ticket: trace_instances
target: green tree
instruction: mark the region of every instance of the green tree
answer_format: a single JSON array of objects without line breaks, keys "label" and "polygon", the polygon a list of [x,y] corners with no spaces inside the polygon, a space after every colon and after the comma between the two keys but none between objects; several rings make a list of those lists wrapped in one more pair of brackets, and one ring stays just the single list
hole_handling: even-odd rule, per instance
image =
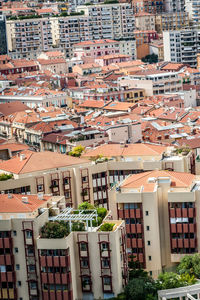
[{"label": "green tree", "polygon": [[143,62],[151,64],[153,63],[157,63],[158,61],[158,55],[157,55],[153,53],[154,54],[151,54],[147,55],[141,59]]},{"label": "green tree", "polygon": [[51,239],[63,238],[69,234],[69,224],[61,221],[62,222],[47,222],[41,229],[41,238],[53,238]]},{"label": "green tree", "polygon": [[86,147],[84,147],[81,145],[75,147],[72,149],[73,150],[69,152],[69,155],[72,156],[76,157],[80,157],[85,148]]},{"label": "green tree", "polygon": [[186,274],[182,274],[182,275],[172,272],[166,272],[161,274],[160,274],[157,281],[156,280],[157,288],[158,290],[169,289],[181,287],[190,285],[195,284],[197,280],[196,280],[194,275]]},{"label": "green tree", "polygon": [[135,278],[131,279],[125,288],[124,292],[127,300],[142,300],[153,299],[152,297],[154,296],[155,298],[157,291],[155,283],[155,282],[152,278],[148,277],[146,278]]},{"label": "green tree", "polygon": [[198,253],[197,253],[193,255],[187,255],[182,258],[179,265],[178,264],[177,270],[179,274],[185,274],[185,273],[190,275],[194,275],[196,278],[200,278],[200,254]]}]

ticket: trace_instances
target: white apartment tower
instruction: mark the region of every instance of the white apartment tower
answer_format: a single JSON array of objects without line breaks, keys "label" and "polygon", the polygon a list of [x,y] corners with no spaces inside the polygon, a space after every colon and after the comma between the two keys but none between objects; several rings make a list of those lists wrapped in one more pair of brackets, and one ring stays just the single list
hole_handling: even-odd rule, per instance
[{"label": "white apartment tower", "polygon": [[164,52],[164,61],[181,62],[189,65],[192,67],[196,67],[197,65],[197,54],[200,50],[200,31],[193,29],[189,30],[187,30],[169,31],[163,32]]}]

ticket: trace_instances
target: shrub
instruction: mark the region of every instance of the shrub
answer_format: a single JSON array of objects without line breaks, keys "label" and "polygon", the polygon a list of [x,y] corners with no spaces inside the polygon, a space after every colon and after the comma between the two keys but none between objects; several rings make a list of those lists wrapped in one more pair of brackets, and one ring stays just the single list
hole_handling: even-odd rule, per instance
[{"label": "shrub", "polygon": [[69,234],[69,224],[65,222],[61,221],[62,222],[58,222],[54,221],[56,222],[47,222],[41,229],[41,238],[45,238],[49,239],[51,238],[56,239],[63,238]]},{"label": "shrub", "polygon": [[103,207],[99,207],[98,209],[97,207],[97,212],[98,216],[102,218],[103,219],[104,219],[107,213],[107,209]]},{"label": "shrub", "polygon": [[56,216],[55,210],[51,208],[49,210],[49,216],[51,217]]},{"label": "shrub", "polygon": [[9,174],[3,173],[1,174],[0,175],[0,181],[3,181],[13,178],[13,174]]},{"label": "shrub", "polygon": [[78,207],[78,209],[83,210],[94,209],[94,206],[91,204],[87,202],[85,202],[81,203]]},{"label": "shrub", "polygon": [[86,147],[84,147],[81,145],[75,147],[72,149],[73,150],[69,152],[69,155],[72,156],[76,157],[80,157],[85,148]]},{"label": "shrub", "polygon": [[198,253],[197,253],[193,255],[187,255],[182,258],[179,265],[178,264],[177,270],[179,274],[185,274],[185,273],[190,275],[194,275],[196,278],[200,278],[200,254]]},{"label": "shrub", "polygon": [[113,223],[105,223],[101,225],[100,230],[101,231],[112,231],[115,224]]},{"label": "shrub", "polygon": [[74,222],[72,225],[72,231],[85,231],[85,226],[83,222]]}]

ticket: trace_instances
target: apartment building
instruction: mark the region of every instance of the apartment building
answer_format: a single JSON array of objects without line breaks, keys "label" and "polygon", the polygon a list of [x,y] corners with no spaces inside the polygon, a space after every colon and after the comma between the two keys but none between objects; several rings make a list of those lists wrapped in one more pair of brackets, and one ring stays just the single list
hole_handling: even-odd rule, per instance
[{"label": "apartment building", "polygon": [[[100,147],[92,151],[86,152],[81,159],[49,151],[41,152],[37,152],[25,151],[7,161],[2,162],[0,172],[2,173],[13,174],[13,179],[0,182],[0,191],[7,193],[28,193],[35,194],[41,192],[45,194],[64,195],[68,206],[76,207],[84,201],[103,206],[109,209],[112,203],[109,203],[108,190],[113,184],[126,178],[128,175],[156,169],[163,170],[167,169],[182,172],[193,172],[194,168],[194,161],[192,151],[186,155],[181,154],[179,155],[172,149],[163,146],[146,144],[130,144],[126,145],[114,144],[108,144]],[[97,159],[103,155],[102,161]],[[116,126],[116,132],[120,131]]]},{"label": "apartment building", "polygon": [[5,16],[0,14],[0,55],[4,55],[7,54],[7,47],[6,32],[6,21]]},{"label": "apartment building", "polygon": [[189,15],[187,12],[181,11],[179,12],[174,12],[168,13],[166,12],[161,14],[157,14],[155,17],[155,28],[158,33],[162,33],[164,31],[178,30],[186,28],[189,28]]},{"label": "apartment building", "polygon": [[164,3],[164,10],[167,12],[181,12],[185,11],[185,0],[166,0]]},{"label": "apartment building", "polygon": [[[127,76],[124,83],[126,83],[130,85],[130,87],[136,86],[139,87],[143,85],[143,87],[145,91],[148,96],[148,93],[152,93],[152,95],[156,95],[168,93],[172,93],[177,92],[182,90],[182,83],[178,75],[178,72],[167,72],[159,70],[148,70],[146,71],[139,71],[135,74],[133,75]],[[131,78],[135,80],[132,82]],[[146,91],[147,87],[148,91]]]},{"label": "apartment building", "polygon": [[130,3],[120,3],[118,4],[100,4],[88,6],[80,6],[76,8],[78,12],[84,11],[84,15],[88,17],[88,21],[90,25],[90,31],[93,37],[92,39],[110,39],[133,38],[133,30],[135,27],[135,19],[132,6]]},{"label": "apartment building", "polygon": [[114,40],[104,39],[106,40],[101,40],[87,41],[81,42],[73,45],[73,52],[75,58],[76,56],[79,60],[80,59],[83,57],[87,57],[96,58],[100,56],[115,54],[119,54],[119,42]]},{"label": "apartment building", "polygon": [[29,107],[31,108],[42,107],[48,107],[52,105],[54,105],[58,107],[65,106],[67,103],[67,93],[63,91],[56,91],[48,89],[37,88],[28,88],[25,86],[14,89],[10,88],[6,89],[6,87],[2,92],[0,96],[0,103],[8,103],[8,101],[11,103],[18,101],[19,101],[25,104]]},{"label": "apartment building", "polygon": [[199,252],[199,234],[200,230],[199,225],[199,203],[200,199],[199,182],[192,174],[167,171],[153,171],[139,174],[135,174],[130,176],[119,184],[110,192],[110,196],[116,203],[118,208],[117,212],[119,219],[124,219],[126,223],[127,241],[127,250],[130,254],[133,253],[151,275],[156,276],[163,270],[167,270],[178,263],[185,254],[193,254]]},{"label": "apartment building", "polygon": [[135,15],[135,25],[137,30],[145,31],[148,30],[155,30],[155,15],[153,14],[148,13],[144,12],[140,12]]},{"label": "apartment building", "polygon": [[80,15],[64,17],[55,17],[35,19],[15,20],[6,21],[8,46],[8,53],[13,58],[35,58],[43,51],[48,51],[56,48],[62,51],[67,57],[72,56],[72,49],[73,45],[83,41],[93,40],[108,39],[133,38],[133,30],[135,27],[135,21],[132,6],[128,3],[111,4],[102,4],[87,6],[78,6],[77,9]]},{"label": "apartment building", "polygon": [[[97,217],[97,210],[92,210],[89,215],[85,215],[83,220],[83,211],[68,209],[65,208],[65,201],[63,196],[51,196],[39,194],[38,195],[0,194],[0,229],[0,249],[1,253],[0,258],[1,263],[0,274],[1,279],[0,294],[2,299],[27,300],[27,299],[36,300],[65,299],[69,300],[84,299],[107,299],[115,296],[122,291],[127,279],[127,262],[125,234],[125,225],[123,221],[115,220],[110,220],[111,216],[108,212],[101,225],[110,223],[114,225],[112,231],[101,231],[101,226],[93,227],[91,223],[95,221]],[[60,220],[65,227],[68,228],[64,236],[59,238],[55,236],[46,236],[45,225],[58,226]],[[74,231],[73,226],[78,224],[82,224],[81,231]]]},{"label": "apartment building", "polygon": [[6,28],[7,38],[8,52],[12,59],[23,58],[36,59],[38,54],[43,51],[47,51],[52,49],[53,43],[51,25],[49,18],[42,18],[40,19],[33,19],[15,20],[6,21]]},{"label": "apartment building", "polygon": [[116,41],[117,40],[103,39],[105,40],[100,40],[86,41],[78,43],[74,45],[73,46],[73,56],[77,58],[77,59],[81,59],[84,57],[99,58],[97,57],[108,55],[122,54],[131,56],[133,60],[136,56],[135,54],[136,49],[135,44],[135,40],[133,39],[131,40],[127,39]]},{"label": "apartment building", "polygon": [[151,13],[155,14],[164,11],[164,2],[162,1],[158,1],[152,0],[154,1],[146,0],[133,0],[132,2],[134,13],[138,13],[142,12]]},{"label": "apartment building", "polygon": [[198,28],[200,26],[198,26],[200,19],[200,9],[198,1],[192,0],[185,0],[185,9],[188,13],[189,14],[189,18],[193,26],[194,27]]},{"label": "apartment building", "polygon": [[179,62],[190,65],[192,67],[196,67],[197,65],[197,55],[199,51],[200,47],[200,32],[197,30],[193,29],[189,30],[190,29],[186,30],[168,31],[163,32],[164,54],[164,60],[166,61]]},{"label": "apartment building", "polygon": [[158,56],[158,61],[164,61],[164,52],[163,41],[161,40],[156,40],[152,41],[149,45],[149,50],[150,54],[154,54]]}]

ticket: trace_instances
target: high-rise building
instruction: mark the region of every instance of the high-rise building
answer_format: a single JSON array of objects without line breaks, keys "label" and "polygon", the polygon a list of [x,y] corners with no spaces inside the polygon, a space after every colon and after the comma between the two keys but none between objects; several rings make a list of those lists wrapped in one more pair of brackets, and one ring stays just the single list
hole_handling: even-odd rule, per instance
[{"label": "high-rise building", "polygon": [[6,30],[6,21],[5,16],[1,15],[0,16],[0,55],[8,54],[7,53],[7,45]]},{"label": "high-rise building", "polygon": [[200,16],[200,6],[198,1],[192,0],[185,0],[185,9],[189,14],[189,16],[192,26],[195,27],[199,28]]},{"label": "high-rise building", "polygon": [[191,30],[187,29],[189,30],[167,31],[163,32],[164,54],[164,60],[166,61],[179,62],[190,65],[192,67],[196,67],[197,65],[197,54],[199,53],[200,49],[200,33],[198,30],[192,29]]},{"label": "high-rise building", "polygon": [[166,0],[165,2],[164,0],[165,11],[168,12],[172,13],[173,12],[183,12],[185,9],[185,0]]},{"label": "high-rise building", "polygon": [[76,9],[79,11],[79,15],[66,17],[55,17],[36,19],[10,20],[6,22],[8,41],[8,53],[13,58],[36,58],[42,51],[46,51],[54,49],[58,49],[65,53],[66,57],[71,56],[73,45],[82,41],[105,39],[131,39],[134,37],[133,32],[135,25],[135,20],[132,7],[129,3],[120,3],[118,4],[102,4],[86,6],[80,6]]},{"label": "high-rise building", "polygon": [[155,17],[155,28],[158,33],[162,33],[164,31],[178,30],[182,29],[189,28],[189,17],[188,13],[183,11],[184,12],[177,12],[167,13],[157,14]]}]

